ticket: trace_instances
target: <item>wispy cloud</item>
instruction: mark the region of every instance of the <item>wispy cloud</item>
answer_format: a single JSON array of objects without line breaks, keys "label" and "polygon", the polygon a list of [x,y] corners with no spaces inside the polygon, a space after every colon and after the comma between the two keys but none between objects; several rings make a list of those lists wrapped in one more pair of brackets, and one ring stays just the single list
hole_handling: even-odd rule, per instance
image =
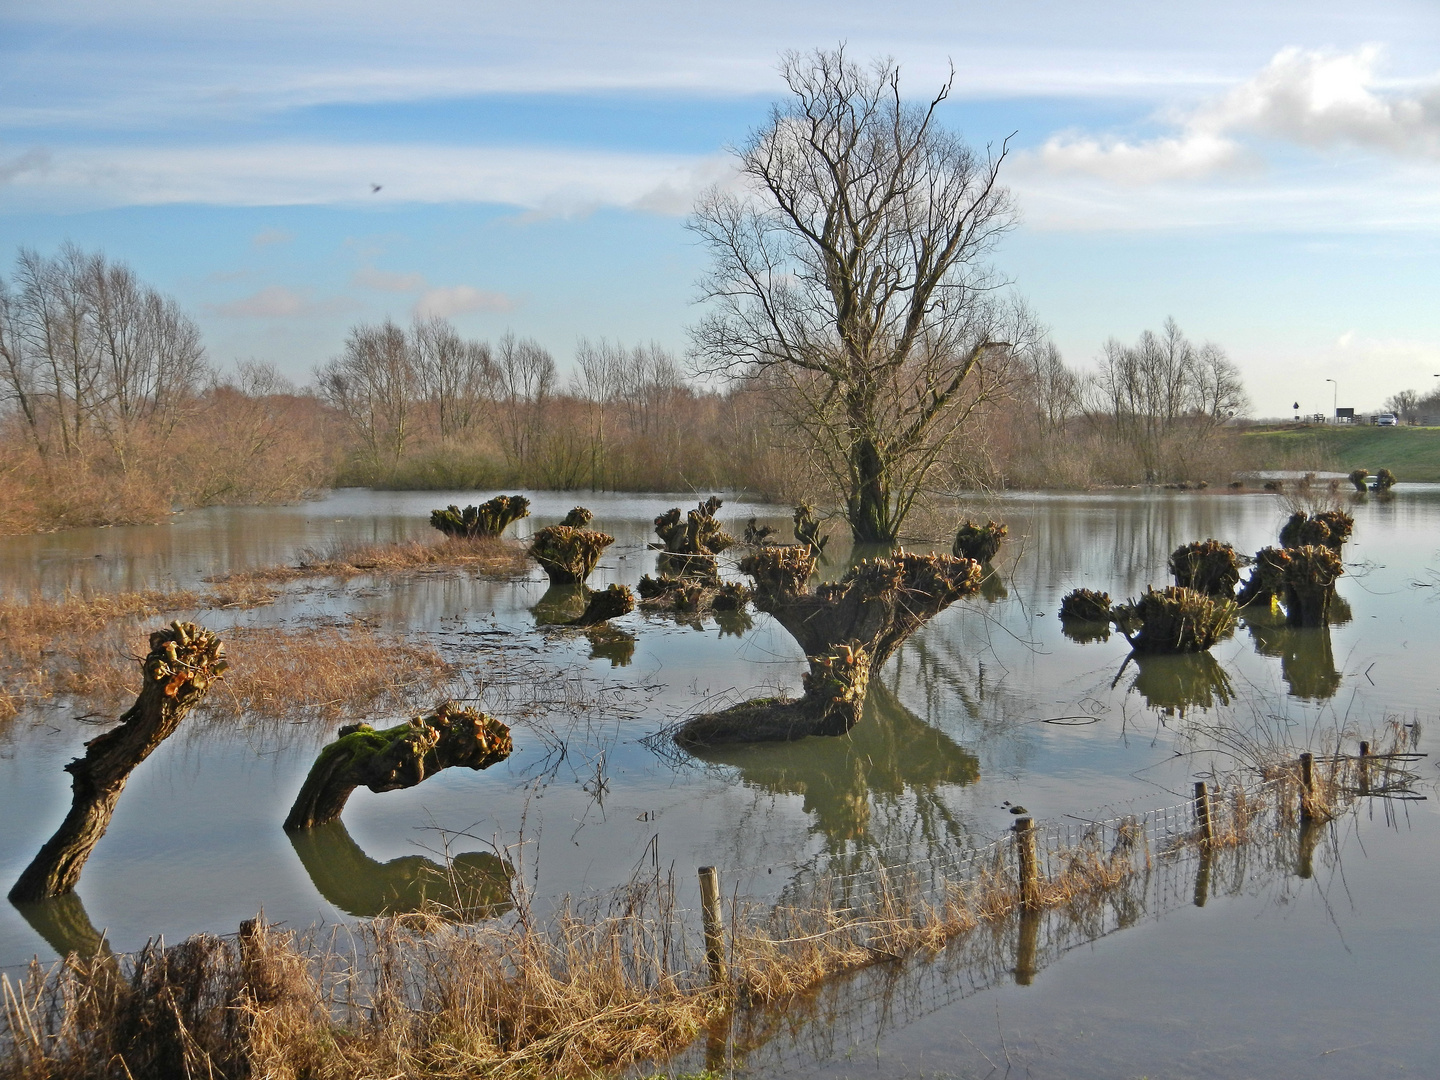
[{"label": "wispy cloud", "polygon": [[[44,178],[23,173],[11,181],[10,201],[33,209],[60,210],[94,207],[188,203],[241,206],[424,203],[485,203],[511,206],[548,216],[583,214],[600,207],[626,207],[673,214],[687,211],[695,194],[728,169],[723,159],[712,156],[497,147],[382,144],[300,144],[288,142],[245,146],[169,147],[77,147],[54,152]],[[378,195],[371,192],[370,177],[384,184]]]},{"label": "wispy cloud", "polygon": [[505,293],[481,290],[465,285],[430,289],[421,296],[414,307],[414,314],[421,318],[435,316],[446,317],[477,312],[509,312],[516,308],[516,301]]},{"label": "wispy cloud", "polygon": [[427,287],[427,281],[424,275],[418,272],[406,273],[399,273],[383,271],[370,266],[366,266],[355,272],[351,280],[357,286],[378,291],[404,294],[418,292]]},{"label": "wispy cloud", "polygon": [[292,289],[278,285],[266,287],[249,296],[229,302],[203,305],[214,315],[231,318],[260,319],[301,319],[342,313],[355,307],[354,302],[344,297],[338,297],[316,300],[309,289]]}]

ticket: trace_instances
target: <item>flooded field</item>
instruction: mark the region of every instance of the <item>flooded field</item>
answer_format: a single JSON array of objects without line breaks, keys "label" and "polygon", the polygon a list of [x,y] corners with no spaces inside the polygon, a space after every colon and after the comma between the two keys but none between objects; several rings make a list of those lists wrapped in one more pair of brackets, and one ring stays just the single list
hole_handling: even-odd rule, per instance
[{"label": "flooded field", "polygon": [[[1078,644],[1060,633],[1059,598],[1080,585],[1123,599],[1167,582],[1166,557],[1179,543],[1214,536],[1247,553],[1273,543],[1286,510],[1273,494],[1121,492],[1078,496],[1013,495],[956,510],[1006,521],[1010,536],[982,590],[913,635],[872,685],[863,722],[847,737],[716,750],[697,760],[650,736],[689,715],[760,694],[798,690],[805,665],[798,645],[763,614],[690,623],[633,613],[602,634],[552,628],[544,576],[495,582],[442,571],[291,585],[273,606],[192,614],[210,628],[355,624],[432,643],[460,670],[455,689],[511,725],[517,752],[488,771],[449,770],[408,791],[354,794],[343,821],[293,840],[279,827],[317,751],[343,722],[396,723],[396,715],[346,715],[327,723],[195,715],[136,772],[64,918],[0,906],[0,969],[13,973],[100,930],[119,951],[204,930],[226,934],[257,912],[289,926],[337,925],[422,899],[425,867],[450,859],[478,888],[472,915],[499,914],[507,907],[506,861],[540,900],[606,892],[648,868],[674,870],[684,903],[693,904],[695,867],[718,866],[725,893],[773,899],[817,864],[936,859],[1005,836],[1015,807],[1060,826],[1176,805],[1196,780],[1235,768],[1235,742],[1320,751],[1339,732],[1349,747],[1392,724],[1408,725],[1428,752],[1440,680],[1440,486],[1405,485],[1391,498],[1346,503],[1356,521],[1330,629],[1296,629],[1258,618],[1202,656],[1131,658],[1124,637]],[[1440,1045],[1422,1018],[1440,1009],[1440,986],[1427,970],[1439,944],[1440,830],[1435,801],[1367,801],[1297,846],[1294,836],[1201,869],[1192,859],[1163,864],[1091,925],[1036,925],[1026,962],[1022,928],[838,979],[803,1001],[741,1019],[677,1065],[826,1075],[1247,1076],[1427,1074]],[[474,494],[340,492],[314,504],[187,513],[170,525],[0,539],[0,582],[13,594],[196,585],[218,572],[286,562],[339,543],[429,538],[428,509]],[[104,720],[57,700],[0,727],[0,880],[13,881],[64,813],[70,790],[63,768]],[[635,583],[655,566],[651,519],[694,498],[540,494],[519,534],[556,522],[579,500],[615,538],[590,584]],[[788,509],[731,502],[719,514],[737,536],[752,515],[789,537]],[[838,534],[822,573],[839,577],[850,555]],[[1418,794],[1434,794],[1435,764],[1423,759]]]}]

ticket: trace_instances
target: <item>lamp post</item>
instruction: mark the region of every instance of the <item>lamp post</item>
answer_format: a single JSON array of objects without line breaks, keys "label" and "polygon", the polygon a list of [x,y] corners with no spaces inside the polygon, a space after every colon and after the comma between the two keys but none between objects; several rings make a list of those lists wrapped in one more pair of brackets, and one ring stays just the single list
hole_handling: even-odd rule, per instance
[{"label": "lamp post", "polygon": [[1327,378],[1325,381],[1332,383],[1334,389],[1334,393],[1332,401],[1332,420],[1338,423],[1338,383],[1336,380]]}]

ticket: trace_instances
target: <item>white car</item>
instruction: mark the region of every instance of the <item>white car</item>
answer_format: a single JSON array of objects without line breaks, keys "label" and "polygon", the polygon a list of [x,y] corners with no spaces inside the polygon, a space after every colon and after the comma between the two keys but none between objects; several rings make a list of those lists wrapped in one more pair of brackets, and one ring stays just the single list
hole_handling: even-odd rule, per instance
[{"label": "white car", "polygon": [[1372,423],[1377,426],[1398,426],[1398,417],[1392,413],[1383,413],[1375,416]]}]

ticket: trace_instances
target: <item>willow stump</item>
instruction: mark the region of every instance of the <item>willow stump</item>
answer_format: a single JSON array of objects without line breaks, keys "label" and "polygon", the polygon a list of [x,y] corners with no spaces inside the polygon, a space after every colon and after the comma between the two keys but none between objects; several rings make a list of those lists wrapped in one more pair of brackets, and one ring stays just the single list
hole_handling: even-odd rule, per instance
[{"label": "willow stump", "polygon": [[284,823],[285,830],[293,832],[338,820],[351,793],[360,785],[377,792],[411,788],[447,767],[460,766],[481,770],[507,758],[514,749],[508,727],[476,709],[445,702],[432,715],[416,717],[396,727],[378,730],[364,723],[342,726],[337,739],[320,751]]},{"label": "willow stump", "polygon": [[850,730],[858,721],[870,678],[912,632],[957,600],[978,591],[983,571],[977,562],[946,555],[920,555],[904,552],[859,563],[838,582],[822,584],[812,592],[807,588],[819,551],[807,545],[759,549],[741,562],[740,568],[755,581],[754,598],[756,608],[771,615],[794,637],[806,654],[810,669],[804,679],[804,695],[797,700],[756,699],[716,713],[701,715],[683,725],[674,736],[681,745],[792,740],[811,735],[840,735]]},{"label": "willow stump", "polygon": [[537,530],[528,552],[547,574],[552,586],[582,584],[594,569],[603,551],[614,543],[614,536],[584,528],[591,519],[590,511],[578,506],[559,524]]},{"label": "willow stump", "polygon": [[86,860],[105,832],[131,773],[175,730],[227,667],[221,639],[198,625],[178,621],[150,635],[150,651],[142,663],[144,683],[134,704],[122,715],[117,726],[86,743],[86,753],[64,767],[72,776],[72,807],[53,837],[43,846],[9,893],[9,900],[18,904],[69,894],[76,887]]},{"label": "willow stump", "polygon": [[1004,538],[1008,533],[1008,526],[990,519],[982,526],[966,519],[959,527],[952,545],[952,554],[958,558],[968,558],[984,565],[991,562],[1000,549]]},{"label": "willow stump", "polygon": [[471,505],[462,509],[453,504],[444,509],[432,510],[430,525],[448,536],[471,539],[482,537],[498,537],[511,523],[529,515],[529,500],[519,495],[499,495],[478,506]]}]

